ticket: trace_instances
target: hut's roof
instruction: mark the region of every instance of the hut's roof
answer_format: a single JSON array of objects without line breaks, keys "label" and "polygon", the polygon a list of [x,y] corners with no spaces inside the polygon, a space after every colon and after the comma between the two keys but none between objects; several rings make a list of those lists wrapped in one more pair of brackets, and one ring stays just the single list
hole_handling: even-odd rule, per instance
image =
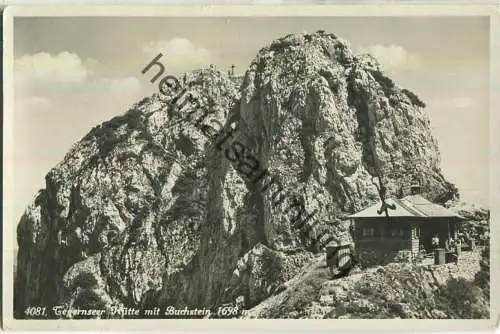
[{"label": "hut's roof", "polygon": [[[387,199],[385,203],[397,206],[394,210],[388,209],[388,213],[390,217],[422,217],[426,218],[437,217],[446,217],[464,219],[464,218],[442,206],[431,202],[419,195],[412,195],[399,199]],[[385,211],[378,215],[378,211],[381,207],[382,204],[380,200],[378,203],[350,216],[346,217],[350,219],[355,218],[362,218],[385,217]]]}]

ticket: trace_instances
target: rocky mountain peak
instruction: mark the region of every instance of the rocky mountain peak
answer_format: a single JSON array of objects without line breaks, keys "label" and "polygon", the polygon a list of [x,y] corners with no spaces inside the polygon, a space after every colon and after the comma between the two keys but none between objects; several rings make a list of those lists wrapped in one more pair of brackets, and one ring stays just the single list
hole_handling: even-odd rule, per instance
[{"label": "rocky mountain peak", "polygon": [[18,228],[19,249],[15,307],[20,316],[27,305],[69,303],[83,307],[91,302],[106,307],[117,305],[142,308],[165,305],[213,307],[242,297],[247,306],[254,305],[277,289],[330,240],[349,236],[341,217],[379,200],[377,186],[386,186],[388,196],[402,196],[411,184],[418,181],[425,197],[443,203],[458,196],[456,188],[445,179],[440,170],[439,151],[424,109],[425,105],[415,94],[398,86],[383,72],[375,59],[368,55],[355,55],[344,41],[322,31],[312,34],[288,35],[261,49],[246,71],[240,88],[237,80],[213,69],[195,71],[178,78],[178,85],[174,84],[132,106],[126,113],[94,128],[68,152],[63,161],[47,174],[46,184],[21,219]]}]

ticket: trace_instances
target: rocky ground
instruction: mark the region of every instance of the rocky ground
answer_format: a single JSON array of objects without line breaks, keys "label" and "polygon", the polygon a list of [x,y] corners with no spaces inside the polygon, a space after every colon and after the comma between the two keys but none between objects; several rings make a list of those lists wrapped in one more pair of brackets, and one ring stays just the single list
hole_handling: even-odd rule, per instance
[{"label": "rocky ground", "polygon": [[323,256],[318,256],[313,263],[308,266],[301,275],[286,283],[287,289],[265,301],[248,311],[245,318],[309,318],[322,319],[333,318],[338,319],[361,318],[436,318],[440,319],[461,318],[489,318],[489,297],[474,279],[480,270],[479,261],[481,255],[477,252],[464,252],[458,264],[430,265],[391,264],[374,268],[339,279],[332,280]]}]

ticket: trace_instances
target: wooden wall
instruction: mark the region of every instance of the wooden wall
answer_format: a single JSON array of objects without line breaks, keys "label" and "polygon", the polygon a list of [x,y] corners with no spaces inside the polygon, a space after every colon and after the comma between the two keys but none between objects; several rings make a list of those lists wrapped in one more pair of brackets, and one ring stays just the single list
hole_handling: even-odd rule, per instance
[{"label": "wooden wall", "polygon": [[[381,261],[386,262],[397,255],[402,252],[410,252],[414,256],[420,253],[420,249],[424,248],[426,252],[432,252],[431,240],[433,235],[437,233],[440,239],[440,246],[443,247],[449,235],[453,236],[455,228],[455,220],[448,218],[389,217],[378,217],[376,218],[361,218],[353,221],[354,227],[353,239],[355,242],[357,253],[372,254],[365,257],[374,257],[378,259],[373,261]],[[363,236],[363,228],[374,228],[374,236]],[[400,229],[404,231],[402,236],[397,233],[393,236],[392,229]]]},{"label": "wooden wall", "polygon": [[[358,241],[365,240],[374,239],[381,240],[381,239],[390,241],[393,240],[411,240],[411,227],[412,225],[410,220],[406,218],[393,218],[391,217],[387,218],[369,218],[357,219],[354,224],[354,234],[353,239]],[[368,237],[363,237],[363,228],[375,228],[375,233],[372,238]],[[392,235],[393,229],[400,229],[404,232],[402,236],[397,235],[395,236]]]},{"label": "wooden wall", "polygon": [[[355,248],[361,265],[365,267],[376,265],[384,265],[391,262],[404,262],[409,261],[405,254],[409,254],[412,250],[412,224],[406,219],[390,218],[382,217],[380,218],[369,218],[356,220],[354,223],[354,233],[353,238],[355,242]],[[363,228],[374,228],[374,233],[373,237],[363,236]],[[398,232],[402,230],[402,235]]]}]

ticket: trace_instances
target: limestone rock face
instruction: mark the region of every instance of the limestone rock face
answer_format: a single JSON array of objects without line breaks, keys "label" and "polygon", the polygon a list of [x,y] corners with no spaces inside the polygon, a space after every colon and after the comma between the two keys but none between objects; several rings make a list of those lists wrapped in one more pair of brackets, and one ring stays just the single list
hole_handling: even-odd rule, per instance
[{"label": "limestone rock face", "polygon": [[[175,105],[173,100],[178,94],[157,95],[145,99],[131,108],[124,116],[117,117],[95,128],[71,149],[62,162],[46,175],[46,188],[40,191],[32,206],[27,209],[18,226],[18,274],[16,278],[16,310],[20,316],[26,305],[59,304],[73,295],[81,277],[94,277],[95,285],[100,287],[106,300],[112,300],[119,304],[138,307],[146,294],[162,288],[162,277],[184,268],[199,249],[201,227],[208,218],[209,170],[217,160],[207,156],[207,149],[213,131],[194,126],[184,115],[190,111],[191,102],[183,102],[190,96],[199,97],[200,110],[210,109],[210,115],[204,119],[207,124],[214,123],[212,130],[218,131],[217,122],[222,126],[239,93],[230,79],[212,71],[199,71],[187,77],[186,94],[182,94]],[[225,194],[236,201],[226,203],[226,220],[235,225],[232,213],[237,206],[238,180],[228,175],[225,182],[232,183],[225,188]],[[234,225],[228,233],[234,233]]]},{"label": "limestone rock face", "polygon": [[[418,181],[428,199],[443,203],[458,196],[457,189],[441,175],[439,152],[421,101],[412,93],[398,86],[381,71],[375,59],[368,55],[354,55],[346,43],[333,35],[320,32],[314,34],[285,36],[259,51],[239,86],[238,81],[214,70],[200,70],[186,75],[182,82],[183,89],[172,89],[142,100],[123,115],[94,128],[66,154],[62,162],[46,175],[46,184],[19,222],[17,233],[19,247],[15,288],[15,314],[21,318],[27,305],[96,305],[144,308],[166,305],[212,307],[243,297],[247,305],[254,305],[277,289],[271,283],[287,281],[324,242],[320,237],[325,231],[337,239],[347,235],[347,229],[341,222],[342,215],[352,213],[378,200],[378,193],[372,177],[378,177],[387,188],[388,196],[404,195],[409,185]],[[296,222],[301,222],[309,228],[297,228]]]}]

